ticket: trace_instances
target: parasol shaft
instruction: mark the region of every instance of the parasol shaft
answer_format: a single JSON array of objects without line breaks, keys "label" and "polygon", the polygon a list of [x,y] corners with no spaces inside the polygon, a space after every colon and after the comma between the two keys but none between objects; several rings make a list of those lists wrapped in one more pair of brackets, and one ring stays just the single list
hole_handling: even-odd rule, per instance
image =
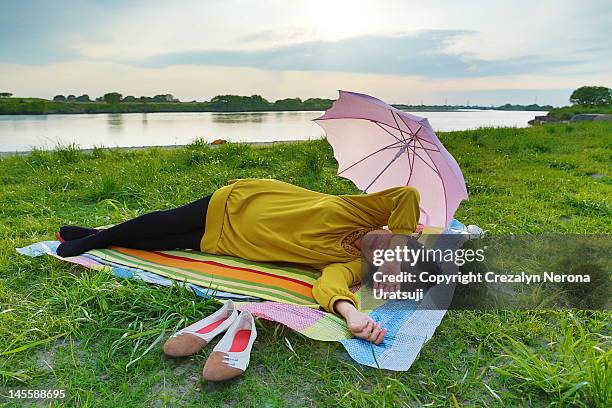
[{"label": "parasol shaft", "polygon": [[407,146],[408,145],[404,144],[397,153],[394,157],[379,173],[362,192],[363,193],[367,193],[367,191],[394,162],[407,150]]}]

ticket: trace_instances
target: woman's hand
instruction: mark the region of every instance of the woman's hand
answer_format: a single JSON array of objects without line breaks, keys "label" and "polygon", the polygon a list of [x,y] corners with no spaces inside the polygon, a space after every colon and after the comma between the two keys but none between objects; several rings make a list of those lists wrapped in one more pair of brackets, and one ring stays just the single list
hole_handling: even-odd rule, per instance
[{"label": "woman's hand", "polygon": [[344,300],[338,300],[334,306],[337,312],[345,318],[348,328],[355,337],[367,340],[376,344],[380,344],[383,340],[387,330],[382,328],[380,323],[375,322],[370,316],[357,310],[351,302]]},{"label": "woman's hand", "polygon": [[355,337],[367,340],[375,344],[380,344],[383,340],[387,330],[382,328],[380,323],[375,322],[371,317],[357,310],[349,314],[346,319],[348,328]]}]

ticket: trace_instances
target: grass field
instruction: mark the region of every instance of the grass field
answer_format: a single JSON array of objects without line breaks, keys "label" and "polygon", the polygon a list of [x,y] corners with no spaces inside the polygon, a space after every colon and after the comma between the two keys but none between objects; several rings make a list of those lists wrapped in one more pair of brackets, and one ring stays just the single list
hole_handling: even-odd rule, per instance
[{"label": "grass field", "polygon": [[[212,149],[200,140],[183,149],[128,151],[98,149],[87,155],[70,146],[0,161],[0,386],[66,389],[66,405],[89,406],[367,406],[612,406],[610,312],[450,312],[411,369],[403,373],[392,373],[361,367],[350,360],[340,344],[311,341],[283,327],[261,320],[250,368],[240,379],[219,386],[200,381],[201,369],[210,348],[193,358],[174,361],[164,358],[160,345],[177,327],[217,308],[216,302],[200,300],[184,289],[158,287],[115,278],[106,273],[90,271],[48,257],[30,258],[16,255],[14,248],[51,237],[63,223],[93,226],[115,223],[151,210],[183,204],[213,191],[230,179],[242,177],[276,178],[332,194],[358,192],[350,182],[335,175],[336,165],[330,146],[323,140],[261,148],[232,143]],[[439,136],[462,167],[472,198],[461,206],[456,218],[466,223],[476,224],[492,233],[612,233],[611,203],[612,123],[582,123],[567,125],[548,125],[525,129],[504,128],[445,133]]]}]

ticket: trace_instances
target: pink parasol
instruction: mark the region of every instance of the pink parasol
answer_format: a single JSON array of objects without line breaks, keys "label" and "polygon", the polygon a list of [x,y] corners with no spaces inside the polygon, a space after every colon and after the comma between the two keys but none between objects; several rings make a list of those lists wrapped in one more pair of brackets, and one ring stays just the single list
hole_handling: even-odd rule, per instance
[{"label": "pink parasol", "polygon": [[461,201],[469,198],[462,173],[456,161],[437,138],[427,119],[404,112],[392,107],[380,100],[370,96],[352,92],[340,91],[339,99],[321,117],[314,119],[325,131],[327,139],[333,148],[335,157],[339,164],[338,175],[351,180],[365,193],[377,192],[388,188],[400,186],[413,186],[419,191],[421,198],[421,216],[420,223],[429,226],[445,228],[452,219]]}]

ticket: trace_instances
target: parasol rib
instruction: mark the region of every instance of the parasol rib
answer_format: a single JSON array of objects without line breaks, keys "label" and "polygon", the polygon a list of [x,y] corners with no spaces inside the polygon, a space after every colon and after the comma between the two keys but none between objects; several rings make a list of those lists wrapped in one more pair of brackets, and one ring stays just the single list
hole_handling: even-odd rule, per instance
[{"label": "parasol rib", "polygon": [[406,149],[405,145],[400,148],[400,149],[394,157],[379,173],[362,192],[367,193],[367,191],[393,163],[403,154]]},{"label": "parasol rib", "polygon": [[403,143],[400,141],[398,141],[383,147],[373,152],[354,163],[349,166],[341,171],[340,171],[336,174],[340,175],[344,172],[348,170],[367,159],[380,152],[394,146],[395,145],[399,143]]}]

